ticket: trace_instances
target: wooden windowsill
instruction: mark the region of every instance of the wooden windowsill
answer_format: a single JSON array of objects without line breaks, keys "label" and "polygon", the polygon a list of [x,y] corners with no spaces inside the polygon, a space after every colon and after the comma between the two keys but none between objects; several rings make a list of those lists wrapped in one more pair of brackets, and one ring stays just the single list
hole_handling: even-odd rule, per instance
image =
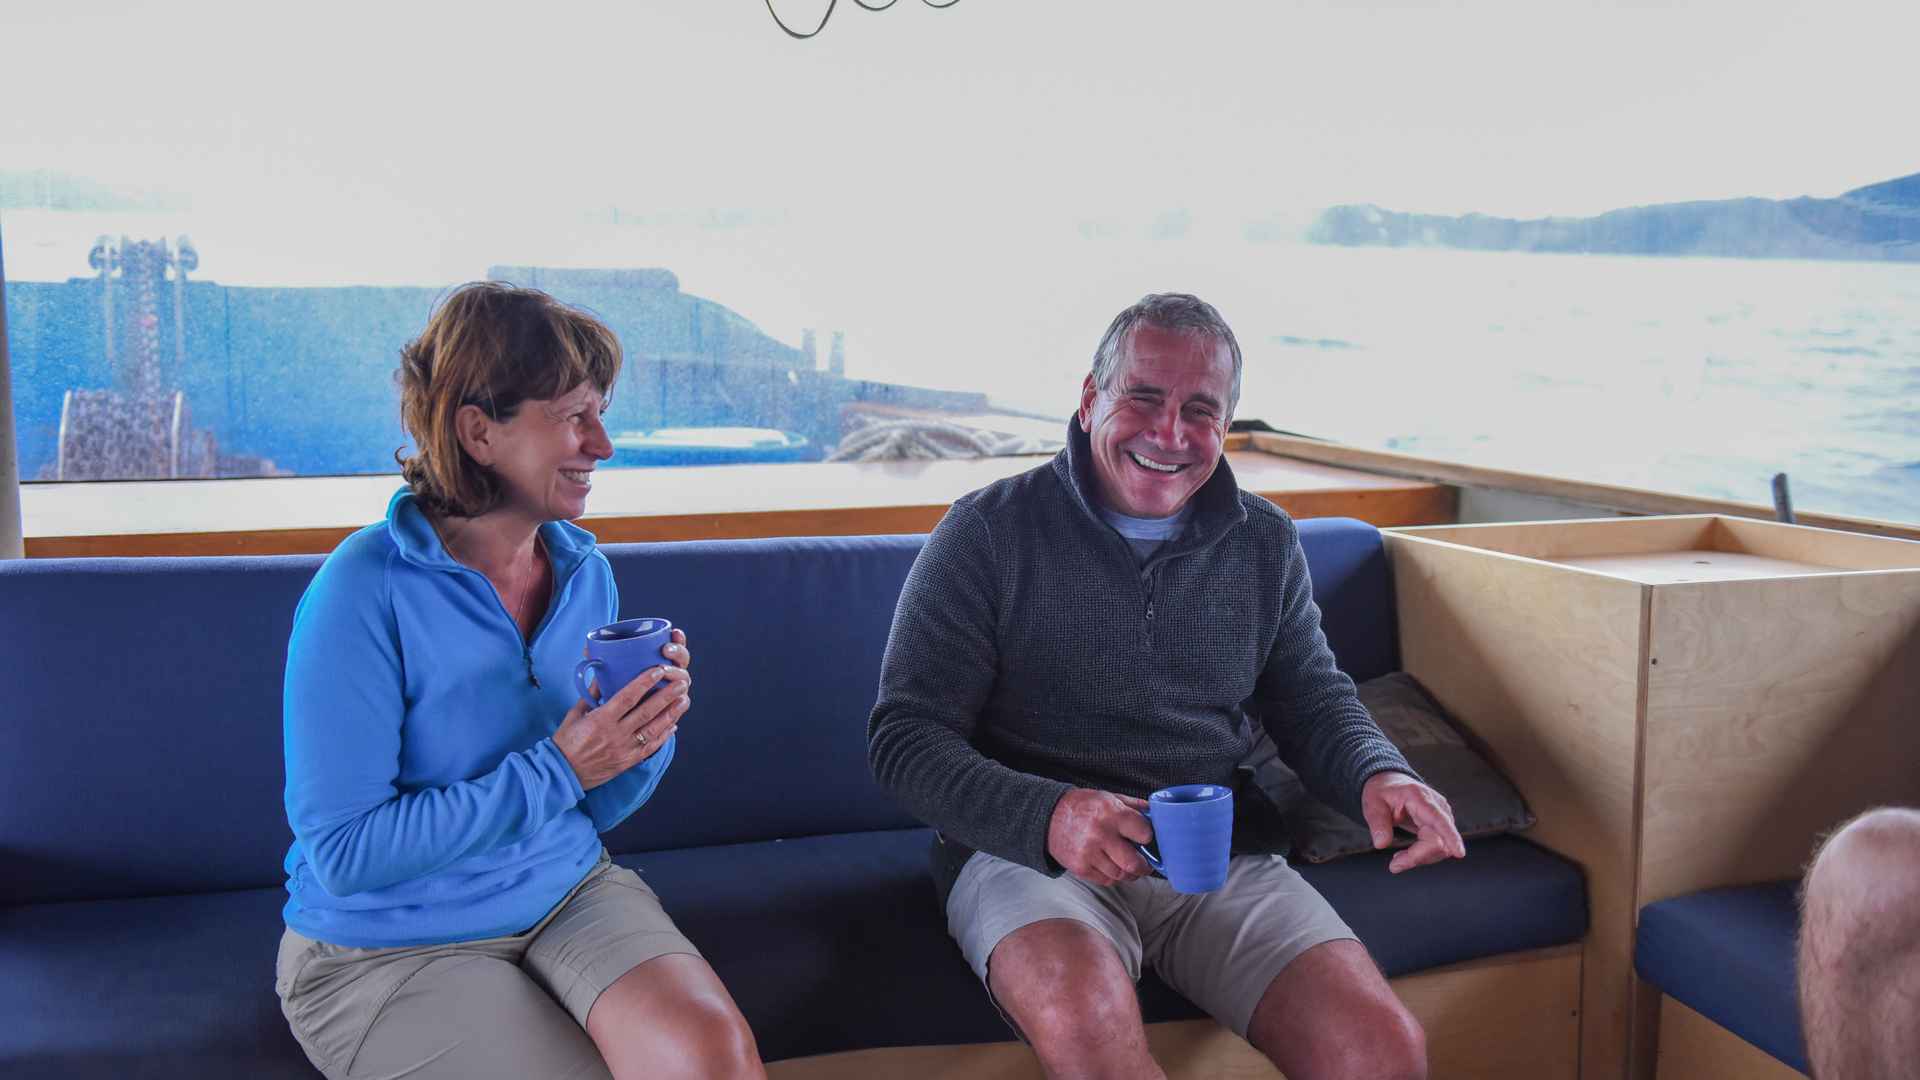
[{"label": "wooden windowsill", "polygon": [[[1045,456],[995,458],[603,470],[596,476],[591,513],[579,522],[604,542],[808,535],[856,535],[928,531],[959,495],[1043,464]],[[20,491],[28,557],[324,553],[357,527],[381,518],[400,480],[395,476],[27,484]],[[1246,447],[1243,436],[1230,442],[1229,459],[1242,486],[1266,496],[1297,517],[1346,515],[1384,526],[1448,523],[1454,520],[1455,492],[1445,485],[1278,457]]]},{"label": "wooden windowsill", "polygon": [[[1249,448],[1295,460],[1357,470],[1374,475],[1447,485],[1457,489],[1485,489],[1532,495],[1588,507],[1632,515],[1716,514],[1773,521],[1774,508],[1763,504],[1709,498],[1474,465],[1371,449],[1277,433],[1256,432],[1244,437]],[[1910,540],[1920,540],[1920,523],[1801,511],[1795,515],[1798,524]]]}]

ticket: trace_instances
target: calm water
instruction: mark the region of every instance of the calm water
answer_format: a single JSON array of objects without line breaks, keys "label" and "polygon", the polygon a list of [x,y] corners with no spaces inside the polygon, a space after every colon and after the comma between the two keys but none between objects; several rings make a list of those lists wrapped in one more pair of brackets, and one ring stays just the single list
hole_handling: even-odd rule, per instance
[{"label": "calm water", "polygon": [[16,279],[82,277],[87,243],[100,232],[194,236],[204,259],[196,278],[234,284],[443,284],[484,276],[490,264],[671,267],[686,291],[730,306],[774,336],[797,345],[802,327],[847,332],[848,375],[919,385],[984,390],[1000,405],[1066,417],[1095,343],[1114,311],[1148,290],[1182,289],[1211,299],[1235,326],[1248,359],[1239,414],[1302,433],[1445,458],[1693,494],[1767,502],[1772,473],[1789,472],[1798,508],[1920,522],[1920,265],[1353,249],[1249,242],[1241,225],[1178,213],[1143,219],[809,222],[768,214],[628,225],[558,220],[442,237],[409,249],[347,229],[262,252],[252,221],[120,222],[21,211],[7,219],[8,269]]},{"label": "calm water", "polygon": [[[1240,414],[1295,432],[1450,459],[1684,493],[1768,503],[1772,473],[1788,472],[1797,508],[1920,522],[1920,265],[1584,256],[1240,245],[1234,262],[1190,260],[1164,274],[1110,269],[1089,261],[1061,279],[1019,265],[961,314],[898,290],[884,312],[850,327],[851,351],[882,377],[984,388],[1004,402],[1064,416],[1100,331],[1119,305],[1152,288],[1186,287],[1214,301],[1234,325],[1247,357]],[[872,362],[875,353],[933,359],[928,366]],[[1045,303],[1017,309],[1013,302],[1027,289]]]}]

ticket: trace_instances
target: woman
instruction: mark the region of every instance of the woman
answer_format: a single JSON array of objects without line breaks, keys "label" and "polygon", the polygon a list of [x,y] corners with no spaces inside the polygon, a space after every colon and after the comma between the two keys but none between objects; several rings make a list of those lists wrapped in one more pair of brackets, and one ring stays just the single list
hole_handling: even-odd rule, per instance
[{"label": "woman", "polygon": [[602,323],[539,292],[480,282],[455,290],[401,356],[402,417],[417,447],[385,519],[348,537],[320,569],[297,610],[285,678],[286,808],[295,839],[286,859],[289,897],[275,980],[285,1015],[308,1057],[329,1077],[764,1076],[751,1033],[726,989],[637,875],[610,862],[599,838],[648,799],[674,755],[674,733],[690,707],[689,649],[678,629],[658,665],[596,707],[574,698],[572,672],[588,632],[619,617],[610,563],[570,520],[583,514],[594,467],[613,453],[600,417],[622,360],[617,339]]}]

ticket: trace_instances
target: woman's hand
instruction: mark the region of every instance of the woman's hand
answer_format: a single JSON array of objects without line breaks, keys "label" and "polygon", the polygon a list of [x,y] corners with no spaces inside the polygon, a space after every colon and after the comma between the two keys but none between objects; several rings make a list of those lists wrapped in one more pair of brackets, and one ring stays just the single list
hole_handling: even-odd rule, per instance
[{"label": "woman's hand", "polygon": [[662,647],[661,653],[664,659],[682,669],[689,669],[691,657],[686,642],[686,636],[682,630],[675,628],[670,631],[671,639],[670,643]]},{"label": "woman's hand", "polygon": [[[592,790],[658,752],[677,727],[678,722],[690,706],[690,676],[683,667],[660,666],[648,669],[597,708],[584,699],[575,703],[552,738],[577,775],[584,790]],[[681,664],[685,664],[684,638],[675,630],[675,643],[681,646]],[[641,697],[658,684],[660,690],[642,702]],[[663,646],[663,654],[675,646]]]}]

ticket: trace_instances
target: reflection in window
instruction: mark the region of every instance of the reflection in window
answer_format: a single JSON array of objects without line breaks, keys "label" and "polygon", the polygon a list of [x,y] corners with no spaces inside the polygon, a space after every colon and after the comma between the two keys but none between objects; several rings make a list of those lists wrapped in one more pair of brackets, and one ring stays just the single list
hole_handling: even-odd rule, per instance
[{"label": "reflection in window", "polygon": [[1362,446],[1672,492],[1765,503],[1772,474],[1788,472],[1800,510],[1920,520],[1920,163],[1892,133],[1909,128],[1911,3],[1790,0],[1733,11],[1706,0],[1623,6],[1324,2],[1173,6],[1146,0],[896,8],[796,43],[755,4],[612,5],[554,0],[526,19],[453,18],[440,6],[340,2],[318,21],[230,0],[188,5],[0,4],[0,206],[22,475],[36,478],[392,472],[402,438],[391,377],[397,353],[447,287],[486,275],[542,288],[605,317],[630,354],[609,415],[622,465],[823,460],[1043,452],[1059,444],[1097,339],[1115,312],[1147,291],[1188,290],[1211,300],[1235,326],[1247,359],[1238,418]]},{"label": "reflection in window", "polygon": [[[62,282],[13,282],[9,294],[24,478],[55,481],[372,473],[395,471],[391,453],[404,442],[392,401],[393,360],[443,289],[420,287],[240,287],[191,278],[199,252],[184,235],[173,243],[101,236],[86,257],[96,273]],[[947,457],[1049,452],[1059,446],[1058,422],[993,409],[982,392],[934,390],[846,377],[843,336],[835,331],[824,354],[813,330],[804,331],[798,348],[779,342],[723,305],[685,294],[669,270],[566,270],[501,265],[489,276],[539,288],[591,309],[620,335],[628,357],[608,415],[617,467]]]}]

